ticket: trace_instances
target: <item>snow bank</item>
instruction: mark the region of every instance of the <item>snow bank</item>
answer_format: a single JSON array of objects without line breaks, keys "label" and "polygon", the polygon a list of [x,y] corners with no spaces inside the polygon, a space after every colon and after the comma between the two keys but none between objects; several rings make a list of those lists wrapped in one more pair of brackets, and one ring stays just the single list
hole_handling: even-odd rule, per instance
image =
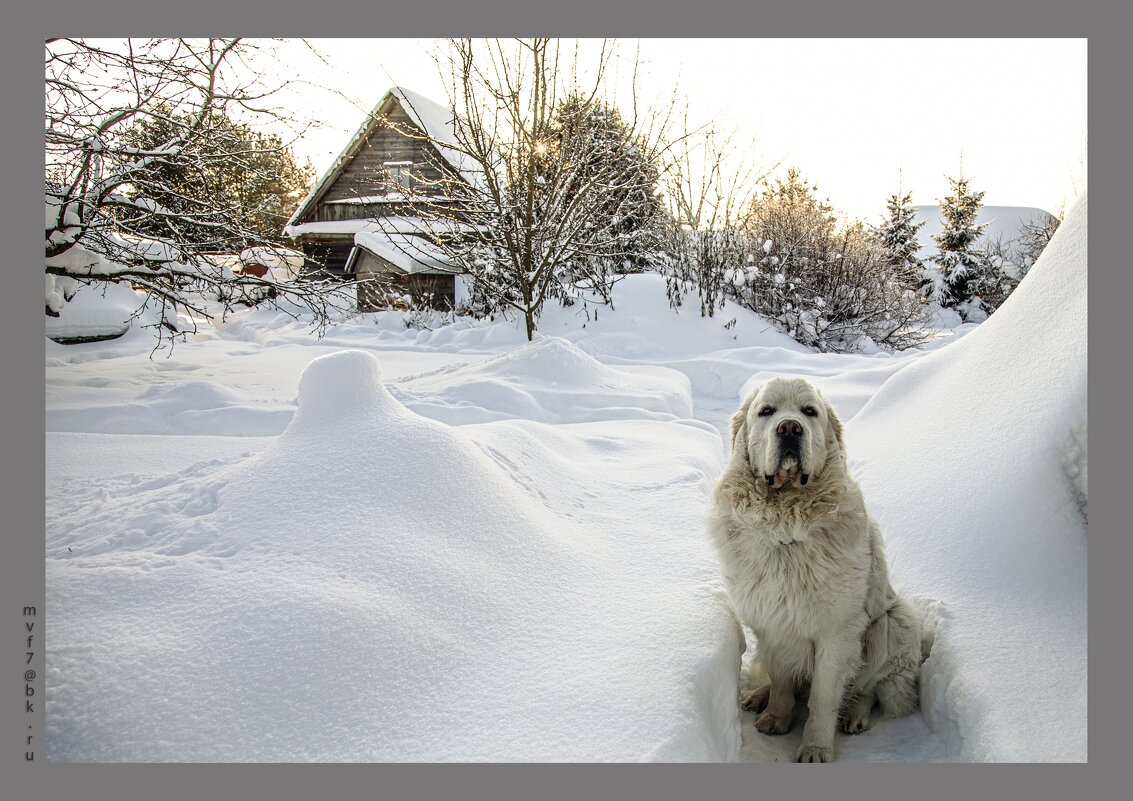
[{"label": "snow bank", "polygon": [[556,337],[543,337],[488,360],[454,370],[444,370],[405,381],[396,389],[399,398],[419,412],[452,423],[481,422],[510,418],[522,418],[551,423],[583,422],[592,420],[649,417],[656,419],[689,418],[693,413],[690,387],[684,376],[671,370],[645,374],[605,366],[570,342]]},{"label": "snow bank", "polygon": [[[86,339],[113,339],[121,336],[129,330],[134,319],[145,302],[145,296],[121,284],[104,284],[100,285],[80,285],[71,300],[58,306],[59,317],[45,317],[45,327],[47,338],[58,341]],[[141,324],[151,324],[156,322],[154,313],[145,312],[141,316]]]},{"label": "snow bank", "polygon": [[552,303],[546,304],[538,325],[540,333],[568,338],[592,355],[620,360],[669,360],[703,354],[709,351],[750,346],[779,347],[796,352],[810,352],[806,348],[775,328],[771,322],[749,310],[729,302],[712,317],[701,317],[695,297],[686,299],[686,304],[676,311],[669,308],[664,277],[654,273],[627,275],[613,287],[613,308],[581,304],[565,307]]},{"label": "snow bank", "polygon": [[[566,339],[597,359],[612,364],[671,364],[724,350],[750,348],[776,349],[786,354],[812,354],[810,350],[774,328],[773,324],[752,311],[729,303],[712,318],[700,317],[698,309],[688,305],[675,312],[668,307],[664,278],[656,274],[627,275],[613,287],[613,308],[580,303],[565,307],[555,301],[546,303],[535,338],[546,336]],[[339,346],[480,354],[501,352],[527,343],[523,317],[484,319],[458,318],[455,322],[432,329],[407,328],[403,312],[364,313],[329,327],[322,342]],[[310,326],[302,321],[289,320],[267,309],[242,310],[217,326],[227,333],[251,340],[306,344],[310,342]],[[729,390],[734,393],[744,379],[740,377]]]},{"label": "snow bank", "polygon": [[388,392],[373,354],[348,350],[312,360],[299,381],[299,408],[285,432],[257,454],[229,467],[205,461],[158,480],[77,497],[53,516],[48,545],[48,599],[53,619],[47,663],[47,741],[52,761],[729,760],[739,754],[734,681],[741,646],[698,523],[710,477],[720,470],[719,438],[701,426],[638,420],[562,427],[521,420],[455,429],[412,414]]},{"label": "snow bank", "polygon": [[849,454],[870,506],[886,535],[894,576],[907,590],[936,599],[942,604],[936,642],[924,674],[924,713],[932,725],[948,737],[959,759],[978,761],[1085,761],[1087,753],[1087,564],[1086,525],[1078,494],[1085,495],[1085,446],[1087,386],[1087,204],[1081,199],[1020,286],[989,320],[954,344],[924,356],[890,378],[848,426]]}]

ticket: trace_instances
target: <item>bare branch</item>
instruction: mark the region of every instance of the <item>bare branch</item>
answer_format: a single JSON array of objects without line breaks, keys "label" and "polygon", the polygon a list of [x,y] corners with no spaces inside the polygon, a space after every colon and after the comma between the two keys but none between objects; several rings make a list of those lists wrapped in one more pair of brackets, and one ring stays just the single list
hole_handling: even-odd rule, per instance
[{"label": "bare branch", "polygon": [[[228,116],[231,110],[260,111],[273,89],[259,85],[251,59],[259,48],[241,39],[163,39],[107,41],[61,38],[45,42],[45,124],[46,274],[60,281],[127,283],[144,290],[162,315],[159,336],[178,329],[177,313],[196,318],[223,317],[236,303],[261,302],[292,304],[311,311],[320,330],[338,299],[330,297],[332,288],[314,283],[299,286],[216,267],[211,260],[219,253],[237,254],[254,246],[270,246],[282,262],[295,255],[280,249],[283,221],[314,175],[292,162],[289,147],[278,136],[262,134]],[[272,120],[291,119],[270,110],[265,113]],[[48,314],[60,312],[52,306],[50,281]]]}]

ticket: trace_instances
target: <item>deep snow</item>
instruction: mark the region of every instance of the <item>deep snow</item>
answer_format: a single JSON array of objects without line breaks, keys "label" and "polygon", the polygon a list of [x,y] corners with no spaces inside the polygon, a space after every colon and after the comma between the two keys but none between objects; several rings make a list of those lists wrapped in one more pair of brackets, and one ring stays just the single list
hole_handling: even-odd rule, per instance
[{"label": "deep snow", "polygon": [[730,306],[706,320],[687,307],[671,312],[657,276],[632,276],[616,287],[615,308],[548,308],[535,343],[526,343],[520,322],[461,322],[431,331],[407,330],[399,314],[366,315],[334,325],[322,341],[282,313],[248,310],[152,359],[144,330],[110,342],[63,346],[47,340],[47,697],[48,757],[55,761],[790,760],[799,734],[765,738],[737,708],[743,637],[729,612],[701,520],[707,494],[723,462],[727,421],[745,391],[773,374],[805,375],[817,382],[846,421],[850,463],[885,534],[894,581],[937,614],[937,640],[925,670],[923,712],[835,742],[840,761],[1077,761],[1086,759],[1086,203],[1082,200],[1009,302],[984,324],[943,333],[928,349],[897,355],[812,354],[751,313]]},{"label": "deep snow", "polygon": [[874,508],[888,536],[890,554],[906,587],[931,594],[943,605],[934,655],[927,672],[927,717],[964,758],[1002,761],[1086,760],[1087,680],[1086,519],[1078,497],[1085,494],[1087,402],[1087,214],[1083,198],[1018,289],[990,319],[952,347],[931,354],[892,376],[847,427],[857,471],[867,497],[895,498]]}]

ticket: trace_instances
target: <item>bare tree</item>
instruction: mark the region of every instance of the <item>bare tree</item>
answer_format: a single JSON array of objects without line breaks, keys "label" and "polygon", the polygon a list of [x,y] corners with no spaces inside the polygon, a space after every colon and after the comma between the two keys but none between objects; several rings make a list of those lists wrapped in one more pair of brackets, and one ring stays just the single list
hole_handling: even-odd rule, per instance
[{"label": "bare tree", "polygon": [[583,84],[579,76],[577,52],[569,59],[557,40],[542,38],[507,43],[497,40],[451,40],[447,57],[438,54],[439,65],[450,77],[451,135],[447,141],[433,141],[445,156],[440,179],[420,180],[406,205],[433,235],[407,240],[411,256],[458,266],[471,282],[473,298],[486,310],[512,309],[524,316],[528,339],[532,337],[546,299],[573,295],[595,303],[609,303],[619,261],[627,251],[627,229],[637,247],[639,227],[626,227],[626,220],[640,214],[642,199],[655,193],[656,174],[640,166],[656,162],[662,147],[665,120],[656,115],[616,114],[601,94],[611,50],[603,43],[590,79]]},{"label": "bare tree", "polygon": [[[49,39],[45,46],[45,151],[47,314],[55,316],[80,284],[124,283],[145,291],[144,303],[159,310],[158,337],[178,332],[177,314],[208,318],[225,314],[235,302],[263,297],[296,315],[301,311],[311,311],[320,330],[333,310],[345,303],[330,292],[332,285],[282,282],[234,272],[218,252],[264,244],[250,222],[254,211],[239,203],[185,195],[170,185],[170,176],[190,170],[257,170],[261,154],[243,138],[231,136],[230,114],[277,119],[279,112],[264,107],[272,90],[260,86],[249,63],[256,49],[239,39],[159,39],[106,42],[77,39]],[[140,122],[166,134],[140,147],[134,132]],[[176,198],[176,209],[157,201]]]},{"label": "bare tree", "polygon": [[713,125],[696,130],[690,126],[687,105],[684,110],[682,132],[668,151],[663,182],[673,215],[668,251],[671,260],[666,275],[670,306],[679,307],[683,301],[682,295],[696,288],[700,299],[701,316],[713,316],[716,308],[723,306],[727,281],[734,280],[738,271],[743,271],[751,249],[749,239],[742,229],[745,215],[757,187],[775,167],[761,169],[756,166],[750,141],[741,144],[739,132],[720,134]]},{"label": "bare tree", "polygon": [[1017,257],[1019,266],[1019,281],[1026,275],[1046,247],[1064,219],[1064,209],[1060,209],[1057,216],[1049,215],[1033,215],[1022,224],[1020,234],[1015,244],[1015,253]]}]

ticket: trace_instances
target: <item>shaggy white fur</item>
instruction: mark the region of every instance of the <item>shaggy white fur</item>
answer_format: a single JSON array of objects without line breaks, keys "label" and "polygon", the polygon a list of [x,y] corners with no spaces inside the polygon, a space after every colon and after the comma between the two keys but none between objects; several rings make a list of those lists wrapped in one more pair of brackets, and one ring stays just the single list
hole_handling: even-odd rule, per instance
[{"label": "shaggy white fur", "polygon": [[866,509],[860,487],[848,473],[841,424],[830,405],[811,383],[799,378],[776,378],[751,393],[731,420],[731,459],[716,488],[707,523],[719,556],[728,593],[739,618],[757,635],[757,657],[771,681],[743,697],[743,705],[760,713],[755,726],[765,734],[785,733],[792,727],[796,696],[809,692],[809,712],[796,762],[831,762],[835,727],[854,734],[867,730],[876,704],[882,716],[906,715],[918,707],[918,677],[922,661],[921,622],[916,609],[892,589],[879,528]]}]

